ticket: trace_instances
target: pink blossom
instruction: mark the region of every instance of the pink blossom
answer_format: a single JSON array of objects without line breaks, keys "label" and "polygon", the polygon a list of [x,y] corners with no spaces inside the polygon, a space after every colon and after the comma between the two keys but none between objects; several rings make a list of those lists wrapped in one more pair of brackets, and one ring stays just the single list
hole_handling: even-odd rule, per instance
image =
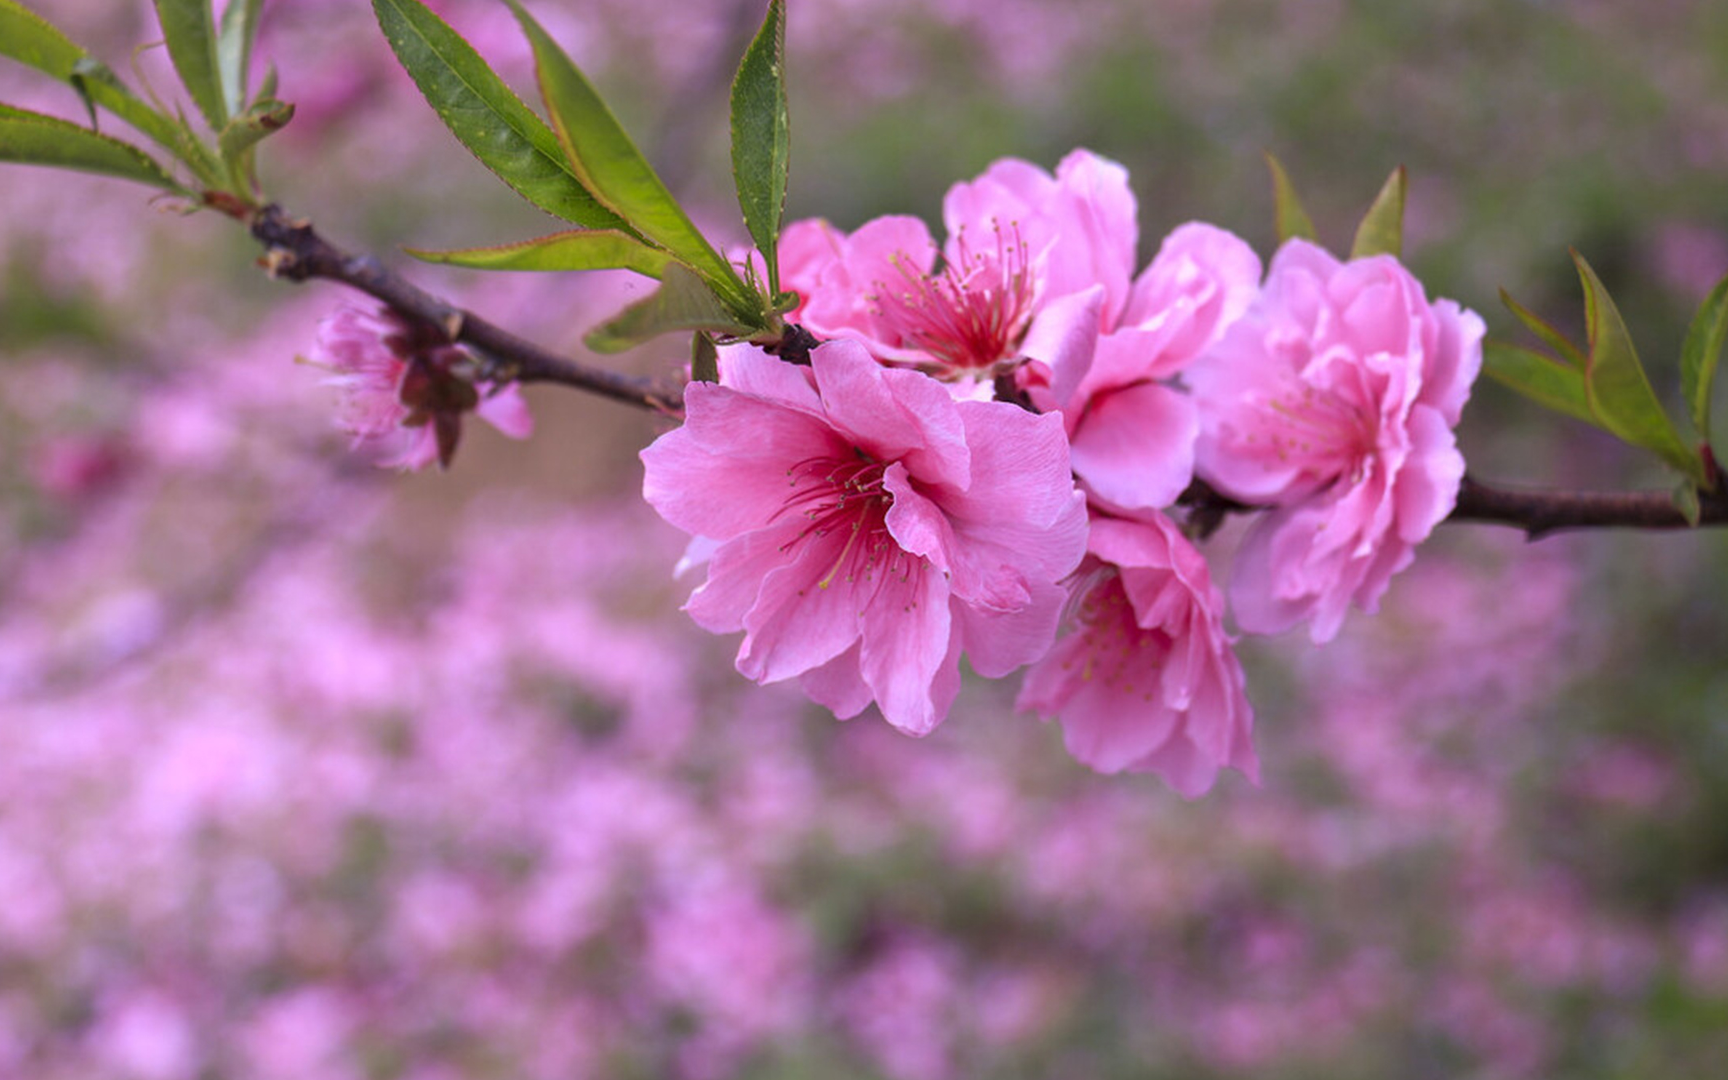
[{"label": "pink blossom", "polygon": [[1032,316],[1035,287],[1026,246],[1013,232],[994,229],[988,238],[956,237],[946,252],[940,252],[923,222],[914,217],[893,216],[874,219],[849,235],[818,219],[789,225],[780,243],[783,280],[804,299],[794,318],[821,338],[849,337],[862,341],[879,360],[923,367],[948,379],[986,375],[999,363],[1013,359]]},{"label": "pink blossom", "polygon": [[855,715],[874,699],[892,725],[912,734],[926,734],[940,721],[958,691],[961,651],[984,676],[1000,676],[1041,656],[1053,637],[1064,595],[1057,582],[1079,564],[1087,526],[1082,498],[1074,489],[1059,418],[1034,415],[1002,402],[955,401],[941,385],[916,372],[883,368],[857,342],[834,341],[814,349],[810,368],[797,367],[751,351],[728,355],[723,385],[693,384],[687,393],[687,422],[643,451],[646,499],[669,523],[720,544],[686,610],[712,633],[745,632],[736,667],[763,684],[797,676],[807,693],[842,717]]},{"label": "pink blossom", "polygon": [[1139,275],[1121,306],[1112,306],[1104,285],[1055,301],[1027,340],[1024,352],[1035,361],[1021,369],[1019,381],[1040,410],[1063,412],[1074,470],[1096,503],[1123,509],[1155,509],[1170,505],[1192,479],[1198,418],[1192,399],[1164,384],[1220,338],[1257,294],[1261,262],[1244,241],[1225,230],[1197,222],[1180,226],[1165,239],[1152,263]]},{"label": "pink blossom", "polygon": [[1379,256],[1342,263],[1311,243],[1294,239],[1279,250],[1259,300],[1187,374],[1202,415],[1196,469],[1214,486],[1231,497],[1275,507],[1253,526],[1236,558],[1230,594],[1239,623],[1250,631],[1276,634],[1307,618],[1316,643],[1335,637],[1350,603],[1373,612],[1391,577],[1413,560],[1413,550],[1452,509],[1465,465],[1452,434],[1481,363],[1482,319],[1449,300],[1429,302],[1420,283],[1392,256]]},{"label": "pink blossom", "polygon": [[951,239],[986,230],[1013,229],[1036,261],[1038,290],[1049,300],[1099,286],[1105,288],[1105,312],[1120,311],[1128,296],[1138,240],[1137,209],[1124,166],[1080,148],[1063,158],[1054,175],[1029,162],[1012,158],[997,161],[975,180],[953,186],[944,198],[943,219]]},{"label": "pink blossom", "polygon": [[1096,517],[1092,524],[1075,629],[1028,672],[1017,706],[1060,718],[1067,747],[1076,758],[1100,772],[1155,771],[1187,798],[1209,790],[1220,767],[1234,767],[1258,782],[1258,764],[1250,740],[1253,713],[1244,693],[1245,676],[1222,626],[1223,598],[1211,581],[1204,559],[1167,517],[1151,511],[1134,518]]},{"label": "pink blossom", "polygon": [[953,186],[943,203],[948,239],[940,250],[921,220],[900,215],[875,219],[848,236],[825,221],[800,221],[787,228],[779,250],[784,282],[804,299],[794,318],[820,337],[853,337],[863,341],[880,361],[918,365],[945,379],[976,378],[1020,359],[1020,346],[1046,302],[1102,284],[1115,310],[1127,299],[1137,236],[1133,199],[1123,167],[1081,150],[1063,159],[1056,176],[1017,158],[998,161],[976,180]]},{"label": "pink blossom", "polygon": [[462,349],[424,340],[426,335],[389,308],[371,310],[345,305],[321,323],[308,362],[333,372],[326,382],[342,391],[337,423],[354,436],[354,445],[372,441],[389,448],[380,465],[415,471],[437,462],[447,466],[459,435],[460,414],[471,410],[509,438],[526,439],[532,432],[532,418],[516,384],[469,384],[454,374],[453,369],[468,358]]}]

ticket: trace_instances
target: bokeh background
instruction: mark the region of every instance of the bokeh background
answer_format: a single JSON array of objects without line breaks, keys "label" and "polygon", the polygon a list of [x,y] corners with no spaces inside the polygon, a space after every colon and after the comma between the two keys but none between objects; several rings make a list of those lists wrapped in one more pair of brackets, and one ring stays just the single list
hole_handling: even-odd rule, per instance
[{"label": "bokeh background", "polygon": [[[185,216],[120,182],[0,165],[0,1076],[43,1080],[385,1080],[723,1078],[1719,1077],[1728,1052],[1728,551],[1723,535],[1578,535],[1528,545],[1504,529],[1444,526],[1373,615],[1322,651],[1293,639],[1245,641],[1265,782],[1231,777],[1193,804],[1146,777],[1097,778],[1066,758],[1057,731],[1011,709],[1013,685],[971,685],[943,729],[913,742],[868,715],[842,725],[792,692],[750,686],[679,612],[678,536],[638,505],[636,451],[661,429],[653,418],[565,391],[530,390],[540,433],[519,445],[474,424],[451,473],[397,476],[348,448],[317,370],[294,364],[343,291],[265,282],[241,230],[211,214]],[[1127,163],[1140,201],[1142,258],[1180,221],[1210,219],[1271,252],[1270,201],[1260,153],[1277,152],[1335,246],[1394,165],[1412,170],[1407,259],[1435,294],[1458,298],[1511,337],[1498,287],[1573,328],[1582,319],[1566,246],[1586,253],[1620,301],[1659,383],[1671,387],[1686,319],[1728,264],[1728,6],[1673,0],[1354,0],[792,0],[793,212],[850,228],[884,211],[936,216],[943,189],[1008,154],[1048,166],[1079,145]],[[266,0],[263,48],[301,112],[263,157],[272,196],[353,247],[461,246],[528,237],[548,227],[450,140],[391,59],[362,0]],[[725,161],[723,87],[760,10],[754,0],[540,0],[534,9],[600,81],[666,174],[721,235],[740,240]],[[1662,474],[1578,424],[1544,415],[1484,381],[1460,437],[1483,478],[1574,486],[1665,484]],[[638,287],[605,277],[448,274],[413,268],[417,278],[561,350]],[[33,0],[77,39],[169,94],[153,16],[142,0]],[[526,51],[499,3],[435,3],[525,89]],[[6,65],[0,100],[78,116],[71,94]],[[681,351],[672,344],[612,362],[669,375]]]}]

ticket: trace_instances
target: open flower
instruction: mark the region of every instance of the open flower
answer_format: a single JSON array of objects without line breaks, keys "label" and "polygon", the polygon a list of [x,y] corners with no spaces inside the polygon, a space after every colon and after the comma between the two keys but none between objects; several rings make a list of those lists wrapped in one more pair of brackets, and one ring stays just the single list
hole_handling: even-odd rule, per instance
[{"label": "open flower", "polygon": [[1095,516],[1079,583],[1073,630],[1027,673],[1017,706],[1061,719],[1067,749],[1079,760],[1100,772],[1149,771],[1160,775],[1187,798],[1209,790],[1220,767],[1233,767],[1258,781],[1258,763],[1251,744],[1252,711],[1244,693],[1245,677],[1222,626],[1223,598],[1212,583],[1203,557],[1164,515],[1153,511],[1127,518]]},{"label": "open flower", "polygon": [[1236,557],[1229,594],[1238,621],[1245,630],[1276,634],[1307,618],[1315,643],[1335,637],[1351,602],[1372,612],[1393,575],[1412,561],[1413,550],[1452,509],[1465,466],[1452,433],[1481,364],[1481,318],[1450,300],[1428,301],[1421,284],[1393,257],[1384,255],[1343,263],[1307,241],[1291,240],[1276,255],[1259,300],[1186,375],[1202,414],[1196,470],[1215,487],[1238,500],[1275,506],[1252,527]]},{"label": "open flower", "polygon": [[[1019,383],[1039,409],[1063,413],[1074,470],[1095,502],[1125,511],[1168,507],[1191,481],[1198,419],[1192,399],[1168,385],[1242,314],[1259,290],[1260,260],[1243,240],[1224,230],[1199,222],[1179,226],[1165,239],[1152,263],[1136,278],[1122,305],[1113,308],[1103,285],[1054,301],[1024,348],[1033,361],[1019,371]],[[1074,308],[1073,318],[1059,317],[1064,308]]]},{"label": "open flower", "polygon": [[380,465],[416,471],[435,462],[448,467],[459,439],[461,414],[472,411],[510,438],[525,439],[532,433],[532,418],[516,385],[471,384],[454,371],[468,362],[468,354],[387,308],[370,310],[346,304],[320,324],[308,362],[333,373],[324,381],[342,391],[337,423],[354,436],[354,445],[371,442],[387,448]]},{"label": "open flower", "polygon": [[921,220],[904,216],[878,217],[849,235],[820,220],[793,222],[781,237],[780,256],[784,283],[803,299],[793,318],[821,338],[850,337],[862,341],[880,361],[918,367],[948,382],[979,382],[1022,360],[1021,347],[1048,301],[1102,285],[1119,302],[1127,296],[1136,240],[1133,200],[1123,167],[1081,150],[1066,157],[1055,175],[1015,158],[998,161],[978,179],[952,187],[943,205],[948,237],[940,249]]},{"label": "open flower", "polygon": [[807,369],[749,350],[729,350],[721,385],[694,383],[687,390],[685,423],[644,450],[646,500],[670,523],[714,544],[706,579],[686,605],[698,625],[717,633],[744,631],[736,667],[763,684],[795,677],[814,699],[847,718],[875,700],[888,721],[905,732],[924,735],[939,723],[958,691],[961,651],[983,676],[1001,676],[1042,656],[1053,638],[1066,592],[1056,583],[1076,567],[1085,549],[1084,501],[1073,485],[1060,420],[996,402],[957,401],[938,383],[917,372],[884,368],[856,341],[834,341],[814,349]]}]

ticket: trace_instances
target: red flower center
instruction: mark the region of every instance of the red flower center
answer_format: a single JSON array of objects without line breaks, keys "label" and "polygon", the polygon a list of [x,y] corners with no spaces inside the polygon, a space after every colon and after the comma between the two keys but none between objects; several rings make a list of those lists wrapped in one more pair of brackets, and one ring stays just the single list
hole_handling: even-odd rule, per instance
[{"label": "red flower center", "polygon": [[897,287],[880,281],[872,300],[878,314],[899,334],[904,344],[929,354],[951,375],[976,373],[1012,356],[1029,319],[1033,300],[1033,282],[1029,271],[1026,245],[1018,239],[1017,229],[1006,235],[1000,226],[994,226],[994,251],[972,252],[963,231],[955,240],[956,256],[938,272],[926,275],[910,269],[902,258],[895,259],[902,278]]},{"label": "red flower center", "polygon": [[833,563],[816,584],[825,590],[838,578],[846,581],[869,580],[878,568],[894,569],[905,554],[886,529],[885,516],[894,499],[884,484],[886,463],[876,461],[856,447],[851,458],[815,457],[800,461],[787,469],[788,483],[793,489],[783,504],[781,513],[797,513],[806,520],[802,529],[779,548],[788,553],[804,542],[838,546]]}]

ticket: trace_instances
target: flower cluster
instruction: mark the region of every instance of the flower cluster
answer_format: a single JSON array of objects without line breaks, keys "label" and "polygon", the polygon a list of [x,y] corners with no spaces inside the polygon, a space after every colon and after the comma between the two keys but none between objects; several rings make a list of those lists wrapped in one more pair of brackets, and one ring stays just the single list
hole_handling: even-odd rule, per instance
[{"label": "flower cluster", "polygon": [[1054,172],[1005,159],[946,195],[942,244],[918,218],[881,217],[848,234],[823,221],[796,222],[784,233],[780,270],[800,304],[788,317],[824,342],[801,367],[744,344],[727,350],[719,383],[691,386],[685,424],[644,451],[646,499],[711,561],[687,608],[707,630],[744,633],[736,667],[761,683],[797,678],[811,697],[847,718],[874,702],[894,727],[922,736],[940,722],[958,690],[960,653],[985,677],[1032,665],[1018,704],[1061,721],[1071,753],[1098,771],[1154,771],[1190,797],[1209,789],[1222,766],[1257,775],[1243,674],[1225,627],[1225,599],[1191,536],[1209,531],[1178,504],[1197,477],[1225,496],[1264,511],[1243,540],[1230,577],[1229,606],[1243,631],[1274,634],[1306,620],[1317,643],[1336,635],[1351,604],[1369,610],[1455,501],[1464,466],[1451,435],[1480,364],[1483,322],[1451,301],[1434,301],[1391,255],[1341,262],[1305,240],[1285,244],[1262,282],[1260,259],[1242,239],[1206,223],[1180,225],[1136,274],[1137,210],[1124,167],[1076,150]]}]

